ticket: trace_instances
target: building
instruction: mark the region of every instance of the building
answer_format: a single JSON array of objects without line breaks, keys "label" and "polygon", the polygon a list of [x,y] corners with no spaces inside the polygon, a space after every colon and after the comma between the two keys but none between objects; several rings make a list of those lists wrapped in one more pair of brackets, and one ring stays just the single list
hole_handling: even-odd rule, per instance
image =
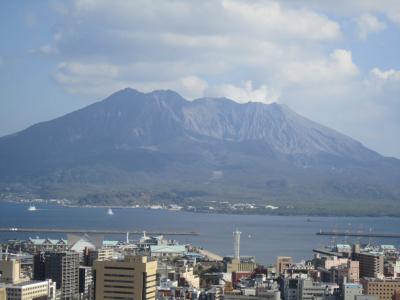
[{"label": "building", "polygon": [[288,269],[293,262],[293,261],[292,257],[284,256],[278,256],[277,258],[276,267],[276,271],[278,275],[284,273],[286,269]]},{"label": "building", "polygon": [[239,258],[241,259],[240,260],[233,258],[224,258],[224,259],[226,266],[226,271],[227,273],[240,272],[252,272],[256,269],[257,265],[256,266],[255,258],[251,256],[247,257],[243,256]]},{"label": "building", "polygon": [[312,279],[308,278],[296,278],[294,279],[290,278],[286,278],[284,282],[284,300],[306,300],[321,299],[329,295],[333,295],[336,290],[338,290],[339,286],[335,284],[330,284],[313,281]]},{"label": "building", "polygon": [[3,283],[9,283],[13,284],[18,283],[21,281],[21,267],[20,262],[19,260],[11,259],[2,259],[4,260],[0,260],[0,282]]},{"label": "building", "polygon": [[279,291],[270,290],[265,293],[266,294],[253,296],[245,295],[238,295],[226,293],[224,295],[224,300],[279,300],[281,299]]},{"label": "building", "polygon": [[299,285],[300,279],[296,279],[286,278],[284,282],[284,299],[287,300],[295,300],[299,299]]},{"label": "building", "polygon": [[365,294],[375,296],[380,300],[391,300],[394,295],[396,291],[400,291],[400,280],[387,279],[369,278],[362,278],[360,281],[363,286]]},{"label": "building", "polygon": [[39,280],[52,279],[56,284],[57,290],[60,290],[62,299],[72,299],[78,296],[79,292],[79,254],[75,252],[63,251],[65,252],[44,252],[36,254],[34,257],[33,280]]},{"label": "building", "polygon": [[6,289],[5,287],[1,287],[0,285],[0,300],[5,300],[7,299],[6,296],[7,298]]},{"label": "building", "polygon": [[68,241],[63,239],[45,239],[33,238],[29,238],[26,244],[27,250],[30,251],[34,253],[38,251],[64,251],[67,249],[68,245]]},{"label": "building", "polygon": [[353,255],[353,260],[358,261],[359,261],[359,276],[362,277],[368,277],[373,278],[378,277],[382,277],[384,273],[384,256],[378,253],[366,253],[354,252]]},{"label": "building", "polygon": [[299,286],[300,290],[299,295],[299,300],[311,300],[321,298],[323,298],[326,293],[327,295],[327,288],[326,284],[323,284],[319,282],[314,282],[313,280],[309,279],[302,279],[304,280],[300,280],[300,284]]},{"label": "building", "polygon": [[92,267],[84,266],[80,266],[79,269],[79,289],[80,299],[93,299],[93,276]]},{"label": "building", "polygon": [[17,284],[9,284],[4,286],[6,293],[6,298],[4,299],[11,300],[30,300],[43,299],[56,300],[56,288],[55,283],[50,280],[45,281],[29,281],[21,282]]},{"label": "building", "polygon": [[400,300],[400,291],[399,290],[395,290],[393,297],[392,295],[392,300]]},{"label": "building", "polygon": [[355,300],[377,300],[379,299],[375,296],[365,295],[357,295],[356,297],[355,295]]},{"label": "building", "polygon": [[[180,271],[179,269],[179,284],[182,285],[186,285],[186,284],[194,288],[200,288],[200,279],[198,275],[194,274],[194,270],[193,267],[185,266],[183,269],[182,267]],[[184,284],[182,284],[182,281],[184,281]]]},{"label": "building", "polygon": [[124,260],[101,261],[97,261],[94,263],[95,279],[95,300],[110,299],[116,299],[149,300],[155,300],[156,294],[156,280],[157,262],[156,260],[152,260],[145,256],[125,256]]},{"label": "building", "polygon": [[223,299],[224,295],[223,290],[223,286],[221,285],[214,285],[216,286],[211,286],[210,289],[201,293],[198,298],[200,300],[219,300]]},{"label": "building", "polygon": [[88,247],[84,249],[83,254],[83,262],[85,266],[93,266],[94,262],[94,261],[98,260],[102,261],[107,260],[112,260],[113,258],[114,253],[114,249],[110,247],[104,247],[96,250]]},{"label": "building", "polygon": [[333,282],[339,284],[345,283],[346,282],[355,283],[359,282],[359,261],[354,261],[348,260],[345,264],[334,266],[329,269],[323,268],[317,268],[320,274],[320,278],[322,282]]},{"label": "building", "polygon": [[150,249],[151,256],[158,257],[172,257],[183,256],[185,255],[187,251],[185,246],[183,245],[152,245],[151,244]]},{"label": "building", "polygon": [[361,284],[355,283],[344,283],[342,286],[342,299],[345,300],[355,300],[355,296],[362,295],[363,295],[363,287]]}]

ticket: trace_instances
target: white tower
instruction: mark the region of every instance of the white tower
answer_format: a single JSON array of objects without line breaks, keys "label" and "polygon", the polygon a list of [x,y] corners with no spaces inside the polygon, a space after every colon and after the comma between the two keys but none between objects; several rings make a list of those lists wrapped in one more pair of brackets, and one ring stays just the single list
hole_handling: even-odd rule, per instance
[{"label": "white tower", "polygon": [[241,232],[237,229],[233,232],[234,244],[234,259],[240,260],[240,238]]}]

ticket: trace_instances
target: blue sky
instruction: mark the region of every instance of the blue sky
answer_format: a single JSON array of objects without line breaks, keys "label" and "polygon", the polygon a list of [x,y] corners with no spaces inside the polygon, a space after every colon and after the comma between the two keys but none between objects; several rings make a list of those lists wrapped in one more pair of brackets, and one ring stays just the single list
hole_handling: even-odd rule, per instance
[{"label": "blue sky", "polygon": [[10,134],[38,122],[54,118],[104,98],[116,90],[129,86],[144,91],[159,89],[173,89],[190,99],[206,96],[227,96],[239,102],[255,101],[284,103],[302,115],[342,132],[360,141],[368,147],[385,155],[400,157],[400,0],[279,1],[248,1],[232,0],[210,1],[130,1],[76,0],[72,1],[3,1],[0,13],[0,135]]}]

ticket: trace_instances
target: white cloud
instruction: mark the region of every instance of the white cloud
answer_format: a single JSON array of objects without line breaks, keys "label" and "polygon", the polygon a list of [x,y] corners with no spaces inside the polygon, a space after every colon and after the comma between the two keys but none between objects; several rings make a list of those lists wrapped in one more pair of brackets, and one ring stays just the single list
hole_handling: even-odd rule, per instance
[{"label": "white cloud", "polygon": [[[202,1],[146,1],[114,1],[112,6],[107,0],[76,0],[60,6],[55,1],[51,3],[60,19],[53,37],[36,51],[51,56],[59,62],[53,76],[57,83],[70,92],[89,96],[94,99],[100,99],[119,89],[129,86],[144,91],[159,89],[173,89],[190,99],[206,96],[226,96],[239,102],[256,101],[267,103],[278,101],[287,104],[300,113],[355,137],[379,150],[391,143],[390,139],[376,138],[381,123],[389,124],[387,137],[400,124],[392,112],[398,108],[395,103],[398,71],[375,69],[366,74],[362,74],[363,66],[357,67],[350,49],[339,49],[348,46],[346,32],[357,30],[361,38],[366,38],[369,34],[381,31],[400,16],[400,1],[383,0],[325,1],[244,1],[240,0]],[[341,28],[339,24],[344,17],[350,20]],[[391,149],[400,144],[393,143]]]},{"label": "white cloud", "polygon": [[35,49],[33,49],[28,52],[35,53],[37,53],[50,56],[51,55],[55,55],[59,53],[58,49],[49,44],[47,44]]},{"label": "white cloud", "polygon": [[180,82],[182,86],[181,89],[185,90],[182,93],[187,97],[190,99],[201,97],[204,93],[208,86],[207,82],[195,76],[188,76],[180,79]]},{"label": "white cloud", "polygon": [[365,40],[370,33],[376,33],[381,31],[385,29],[386,28],[386,24],[378,19],[377,17],[371,14],[367,13],[360,16],[356,19],[357,29],[359,38]]},{"label": "white cloud", "polygon": [[307,84],[307,85],[319,83],[324,83],[331,84],[339,81],[348,80],[348,78],[356,76],[358,73],[358,69],[352,60],[352,55],[350,51],[342,49],[336,49],[330,54],[328,58],[318,59],[311,59],[308,61],[297,61],[283,65],[279,78],[281,82],[284,82],[288,84]]},{"label": "white cloud", "polygon": [[374,94],[377,99],[380,99],[376,101],[383,105],[394,105],[389,108],[393,109],[395,106],[400,112],[400,103],[399,99],[400,91],[400,70],[391,69],[387,70],[382,70],[378,68],[373,68],[369,73],[369,77],[365,80],[365,84],[369,87],[370,94]]},{"label": "white cloud", "polygon": [[249,80],[243,82],[241,86],[230,84],[224,84],[213,87],[207,90],[207,94],[211,96],[227,97],[241,103],[254,102],[270,103],[278,101],[279,96],[279,92],[267,87],[266,85],[262,85],[257,88],[253,88],[253,83]]},{"label": "white cloud", "polygon": [[297,5],[307,5],[309,8],[328,13],[346,17],[351,17],[355,15],[359,15],[368,14],[374,15],[378,14],[385,15],[388,19],[394,23],[400,24],[400,1],[396,0],[354,0],[350,1],[346,0],[324,1],[297,0]]},{"label": "white cloud", "polygon": [[256,2],[229,0],[223,0],[223,6],[227,12],[233,15],[237,22],[239,22],[244,26],[249,26],[257,33],[265,35],[270,32],[274,32],[279,35],[285,35],[304,39],[319,40],[334,40],[340,38],[341,34],[339,26],[336,22],[314,12],[304,9],[299,9],[295,10],[282,8],[280,3],[270,1]]},{"label": "white cloud", "polygon": [[392,69],[384,71],[383,71],[378,68],[373,68],[370,72],[371,75],[380,80],[391,81],[400,81],[400,71],[399,71]]}]

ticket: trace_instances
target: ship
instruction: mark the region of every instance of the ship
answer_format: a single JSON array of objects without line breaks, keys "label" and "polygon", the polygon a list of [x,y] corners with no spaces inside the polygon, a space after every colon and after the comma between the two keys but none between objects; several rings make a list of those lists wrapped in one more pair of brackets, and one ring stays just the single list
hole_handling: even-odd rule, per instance
[{"label": "ship", "polygon": [[28,211],[36,211],[37,209],[35,206],[31,205],[30,207],[29,205]]},{"label": "ship", "polygon": [[107,212],[108,215],[114,215],[114,214],[111,208],[109,208]]}]

